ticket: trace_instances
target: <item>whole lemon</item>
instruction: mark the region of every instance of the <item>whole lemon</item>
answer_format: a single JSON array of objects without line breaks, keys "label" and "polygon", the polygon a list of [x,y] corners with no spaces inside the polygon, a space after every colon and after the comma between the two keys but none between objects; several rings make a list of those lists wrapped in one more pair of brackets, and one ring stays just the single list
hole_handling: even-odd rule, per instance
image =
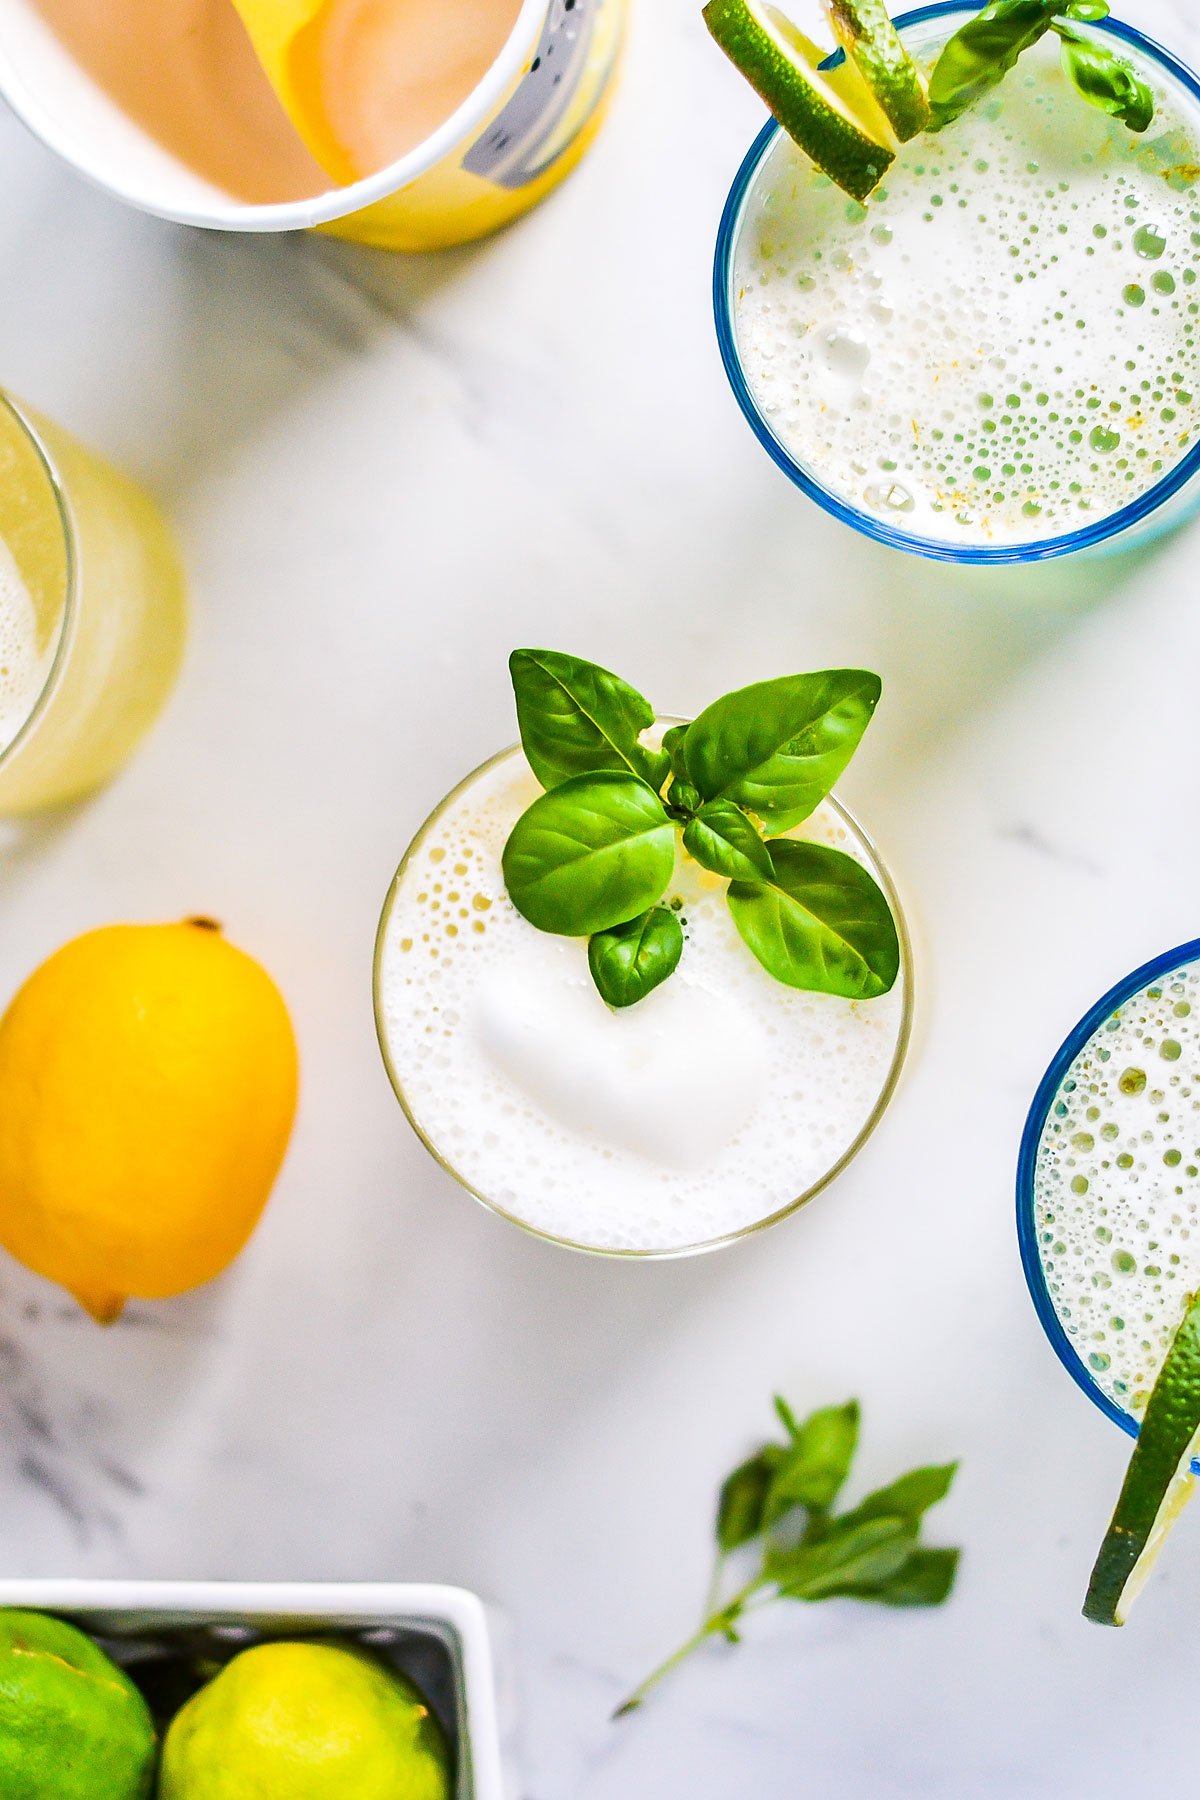
[{"label": "whole lemon", "polygon": [[9,1800],[139,1800],[151,1794],[156,1753],[156,1734],[147,1705],[135,1686],[87,1636],[64,1622],[36,1613],[0,1609],[0,1794]]},{"label": "whole lemon", "polygon": [[444,1734],[416,1687],[383,1661],[361,1650],[328,1645],[271,1643],[241,1653],[184,1707],[171,1724],[164,1746],[158,1800],[433,1800],[450,1800],[450,1758]]},{"label": "whole lemon", "polygon": [[65,1287],[102,1323],[117,1318],[128,1296],[161,1299],[216,1277],[242,1250],[262,1212],[286,1152],[297,1104],[298,1058],[288,1011],[274,983],[256,962],[229,944],[210,920],[158,926],[117,926],[89,932],[58,951],[24,984],[0,1024],[0,1243],[28,1267]]}]

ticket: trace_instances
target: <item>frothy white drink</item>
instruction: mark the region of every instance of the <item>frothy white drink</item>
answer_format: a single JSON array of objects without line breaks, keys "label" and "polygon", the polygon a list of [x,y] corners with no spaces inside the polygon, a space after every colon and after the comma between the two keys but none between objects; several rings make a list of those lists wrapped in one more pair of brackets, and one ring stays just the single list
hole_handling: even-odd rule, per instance
[{"label": "frothy white drink", "polygon": [[[680,858],[670,896],[681,903],[687,941],[679,971],[648,998],[624,1011],[610,1011],[590,981],[584,943],[540,934],[515,911],[504,890],[500,856],[513,823],[541,791],[521,753],[514,751],[475,776],[425,828],[397,882],[382,929],[378,983],[380,1025],[391,1072],[416,1124],[436,1153],[476,1194],[538,1231],[574,1244],[607,1251],[674,1251],[719,1240],[773,1216],[815,1187],[856,1145],[890,1086],[906,1032],[905,972],[889,995],[862,1003],[790,990],[766,975],[736,934],[721,882]],[[835,846],[876,869],[865,844],[837,808],[827,803],[798,833]]]},{"label": "frothy white drink", "polygon": [[35,708],[47,681],[53,657],[52,651],[39,650],[37,624],[34,603],[9,547],[0,538],[0,755],[4,752],[23,729]]},{"label": "frothy white drink", "polygon": [[1064,1328],[1099,1387],[1121,1407],[1140,1413],[1200,1276],[1200,964],[1184,966],[1124,1004],[1099,1028],[1074,1060],[1049,1111],[1035,1163],[1035,1215],[1039,1249],[1048,1290]]},{"label": "frothy white drink", "polygon": [[1130,51],[1159,101],[1157,118],[1143,139],[1082,101],[1061,72],[1055,40],[1047,40],[985,101],[948,129],[907,146],[866,210],[846,198],[781,133],[753,183],[736,254],[733,290],[737,344],[748,386],[774,437],[827,491],[908,533],[964,545],[1026,542],[1063,536],[1125,508],[1173,469],[1200,434],[1200,286],[1199,110],[1183,89]]}]

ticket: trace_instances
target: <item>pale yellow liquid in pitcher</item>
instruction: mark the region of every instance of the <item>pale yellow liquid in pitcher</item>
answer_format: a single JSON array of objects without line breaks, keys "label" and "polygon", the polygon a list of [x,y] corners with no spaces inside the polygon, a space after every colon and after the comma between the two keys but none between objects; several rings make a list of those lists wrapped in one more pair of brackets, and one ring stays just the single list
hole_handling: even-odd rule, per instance
[{"label": "pale yellow liquid in pitcher", "polygon": [[21,412],[0,395],[0,816],[26,813],[76,798],[103,782],[123,763],[162,707],[178,670],[185,632],[184,585],[174,543],[155,506],[140,489],[53,425]]},{"label": "pale yellow liquid in pitcher", "polygon": [[[41,13],[83,68],[146,133],[212,185],[242,200],[263,203],[304,199],[328,190],[331,176],[317,164],[288,119],[258,60],[231,0],[36,0]],[[382,169],[426,140],[473,92],[502,51],[520,13],[520,0],[330,0],[313,28],[304,34],[303,59],[313,101],[327,122],[345,160],[338,179],[355,179]]]}]

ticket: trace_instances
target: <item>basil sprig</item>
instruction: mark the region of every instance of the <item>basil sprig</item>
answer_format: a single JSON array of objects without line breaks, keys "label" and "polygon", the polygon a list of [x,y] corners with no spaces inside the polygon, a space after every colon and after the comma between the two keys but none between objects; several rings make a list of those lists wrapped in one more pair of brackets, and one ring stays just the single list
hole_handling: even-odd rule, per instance
[{"label": "basil sprig", "polygon": [[1074,29],[1076,24],[1096,23],[1109,15],[1107,0],[994,0],[948,41],[932,73],[929,84],[930,130],[941,131],[1000,84],[1025,52],[1052,30],[1060,37],[1064,72],[1084,99],[1140,134],[1148,129],[1156,112],[1153,93],[1130,63],[1105,44]]},{"label": "basil sprig", "polygon": [[[738,1644],[743,1618],[779,1598],[814,1603],[841,1597],[898,1608],[938,1606],[947,1599],[956,1580],[959,1550],[926,1546],[920,1540],[925,1513],[948,1495],[958,1464],[922,1467],[867,1495],[856,1507],[837,1515],[832,1510],[849,1474],[858,1443],[860,1412],[857,1402],[820,1409],[801,1423],[784,1400],[774,1402],[786,1436],[763,1444],[725,1479],[719,1494],[715,1526],[717,1562],[707,1615],[699,1630],[634,1691],[615,1716],[636,1710],[655,1686],[711,1638]],[[727,1595],[728,1558],[753,1546],[757,1560],[749,1579]]]},{"label": "basil sprig", "polygon": [[596,987],[609,1005],[620,1009],[636,1003],[668,978],[679,964],[684,945],[683,929],[676,912],[658,905],[629,922],[591,936],[588,952],[589,967]]},{"label": "basil sprig", "polygon": [[872,716],[881,692],[878,676],[855,670],[825,671],[759,683],[720,698],[689,724],[669,728],[658,751],[641,741],[657,715],[644,697],[612,672],[560,652],[514,651],[510,664],[524,754],[546,790],[516,822],[503,853],[504,882],[517,911],[543,932],[589,939],[589,968],[598,991],[614,1008],[633,1005],[670,977],[681,960],[686,935],[676,907],[663,906],[681,852],[729,884],[728,901],[738,933],[768,974],[790,986],[859,1000],[889,991],[900,972],[900,940],[888,901],[868,871],[843,852],[779,836],[812,815],[845,769]]}]

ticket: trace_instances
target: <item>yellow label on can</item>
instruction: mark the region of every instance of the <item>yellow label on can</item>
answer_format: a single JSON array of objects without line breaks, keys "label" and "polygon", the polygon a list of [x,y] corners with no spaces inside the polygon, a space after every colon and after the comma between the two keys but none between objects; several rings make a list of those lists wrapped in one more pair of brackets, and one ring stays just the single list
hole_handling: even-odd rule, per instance
[{"label": "yellow label on can", "polygon": [[620,53],[628,0],[550,0],[541,31],[518,77],[490,113],[452,152],[409,184],[363,210],[321,226],[321,230],[354,241],[396,250],[419,251],[446,247],[486,235],[530,209],[572,171],[590,146],[602,123]]}]

